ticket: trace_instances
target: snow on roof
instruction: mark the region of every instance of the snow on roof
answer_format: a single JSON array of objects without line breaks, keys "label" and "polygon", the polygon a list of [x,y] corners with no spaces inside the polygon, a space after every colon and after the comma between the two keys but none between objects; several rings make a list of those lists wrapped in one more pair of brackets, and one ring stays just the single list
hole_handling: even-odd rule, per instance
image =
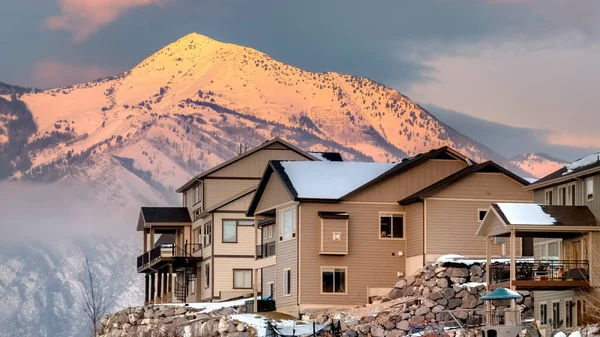
[{"label": "snow on roof", "polygon": [[578,169],[584,167],[591,165],[599,161],[600,161],[600,152],[597,152],[584,157],[577,160],[572,163],[566,165],[564,166],[568,169],[567,170],[563,175],[569,174]]},{"label": "snow on roof", "polygon": [[297,193],[299,198],[332,199],[337,199],[349,193],[392,168],[395,164],[389,163],[355,162],[304,161],[282,161],[280,163]]},{"label": "snow on roof", "polygon": [[508,221],[508,225],[513,225],[517,224],[526,225],[552,225],[556,224],[556,219],[544,211],[541,206],[537,204],[515,203],[496,203]]},{"label": "snow on roof", "polygon": [[[462,263],[466,265],[481,264],[485,263],[487,259],[481,259],[467,258],[460,255],[454,254],[447,254],[439,257],[435,262],[442,263]],[[492,263],[507,263],[511,260],[507,258],[497,258],[495,259],[491,259]],[[517,262],[532,262],[534,258],[519,258]]]},{"label": "snow on roof", "polygon": [[536,181],[540,179],[537,178],[523,178],[530,183],[532,183],[532,184],[536,182]]},{"label": "snow on roof", "polygon": [[317,152],[309,152],[309,154],[322,161],[329,161],[324,157],[323,153]]}]

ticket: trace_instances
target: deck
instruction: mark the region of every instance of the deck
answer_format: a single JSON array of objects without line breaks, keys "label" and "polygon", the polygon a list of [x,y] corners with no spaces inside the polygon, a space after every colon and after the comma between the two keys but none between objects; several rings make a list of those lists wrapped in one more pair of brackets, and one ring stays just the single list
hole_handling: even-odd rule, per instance
[{"label": "deck", "polygon": [[198,256],[197,251],[199,250],[194,247],[195,244],[186,244],[186,248],[182,249],[174,244],[160,244],[149,251],[137,257],[137,269],[138,273],[145,273],[152,272],[165,267],[170,264],[173,265],[173,270],[175,271],[181,268],[184,268],[191,264],[194,264],[202,260],[202,256]]},{"label": "deck", "polygon": [[510,280],[510,263],[506,262],[499,263],[495,263],[490,266],[492,281],[490,285],[490,289],[501,287],[509,288],[514,287],[518,290],[565,290],[569,289],[590,287],[589,276],[589,262],[586,260],[538,260],[532,261],[516,261],[516,280]]}]

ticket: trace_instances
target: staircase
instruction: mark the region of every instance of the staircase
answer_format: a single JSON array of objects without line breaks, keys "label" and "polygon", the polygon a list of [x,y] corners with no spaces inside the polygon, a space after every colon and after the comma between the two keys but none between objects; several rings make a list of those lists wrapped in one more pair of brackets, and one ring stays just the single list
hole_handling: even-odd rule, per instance
[{"label": "staircase", "polygon": [[189,287],[192,281],[196,280],[197,276],[197,272],[195,266],[189,266],[177,273],[174,283],[174,292],[173,294],[176,301],[181,303],[185,303]]}]

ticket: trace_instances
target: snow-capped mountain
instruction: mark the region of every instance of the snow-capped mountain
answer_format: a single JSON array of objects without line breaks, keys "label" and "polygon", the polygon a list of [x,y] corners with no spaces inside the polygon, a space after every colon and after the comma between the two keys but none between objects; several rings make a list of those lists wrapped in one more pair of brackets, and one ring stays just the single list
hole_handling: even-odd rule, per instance
[{"label": "snow-capped mountain", "polygon": [[531,175],[536,178],[541,178],[561,168],[567,163],[563,160],[555,158],[543,153],[529,153],[516,156],[511,159],[511,163],[520,168]]},{"label": "snow-capped mountain", "polygon": [[[274,137],[280,137],[304,149],[316,151],[339,151],[348,160],[390,162],[447,144],[477,161],[491,159],[521,175],[525,172],[487,147],[470,139],[446,125],[401,93],[368,79],[334,73],[312,73],[277,61],[265,54],[249,48],[220,42],[198,34],[190,34],[156,52],[131,70],[116,76],[67,87],[39,90],[11,86],[0,83],[0,179],[51,184],[71,182],[85,185],[97,202],[110,206],[112,212],[126,212],[135,217],[135,209],[142,205],[175,205],[181,203],[173,191],[193,175],[237,155],[240,144],[250,148]],[[25,244],[3,245],[0,250],[0,310],[7,314],[0,318],[0,336],[47,336],[78,336],[79,330],[66,324],[74,319],[72,311],[63,309],[74,306],[74,289],[70,282],[78,270],[77,264],[63,261],[82,258],[81,246],[71,241],[58,247],[47,244]],[[106,274],[115,298],[134,299],[140,293],[141,277],[135,277],[134,258],[140,249],[136,240],[118,241],[118,249],[96,249],[97,258],[108,261]],[[90,247],[104,244],[100,236]],[[114,302],[115,307],[129,304],[124,300]],[[133,230],[135,222],[125,224]]]}]

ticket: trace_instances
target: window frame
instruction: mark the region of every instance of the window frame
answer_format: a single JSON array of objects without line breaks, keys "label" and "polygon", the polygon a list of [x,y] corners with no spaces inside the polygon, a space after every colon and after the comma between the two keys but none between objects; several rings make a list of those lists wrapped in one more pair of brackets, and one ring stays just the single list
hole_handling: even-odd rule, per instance
[{"label": "window frame", "polygon": [[187,207],[187,191],[186,191],[182,193],[182,195],[183,207]]},{"label": "window frame", "polygon": [[[377,225],[378,231],[377,233],[379,240],[406,240],[406,212],[393,211],[389,212],[383,211],[379,211],[378,214],[378,218]],[[381,219],[383,215],[390,215],[392,220],[391,227],[392,232],[391,233],[392,237],[389,238],[381,236]],[[400,238],[394,238],[393,235],[393,220],[394,216],[396,216],[398,215],[402,216],[403,219],[402,224],[402,235],[404,235]]]},{"label": "window frame", "polygon": [[[282,289],[283,297],[291,296],[291,283],[292,277],[291,272],[291,268],[285,268],[281,271],[283,272],[283,276]],[[287,294],[286,291],[286,285],[287,287]],[[290,273],[287,276],[286,273]]]},{"label": "window frame", "polygon": [[[479,223],[483,222],[483,221],[489,210],[490,209],[486,209],[480,208],[478,209],[477,210],[477,218]],[[482,219],[481,216],[481,212],[485,212],[484,216]]]},{"label": "window frame", "polygon": [[202,200],[202,198],[200,198],[200,186],[203,184],[200,182],[194,186],[192,191],[193,195],[193,204],[194,206],[201,202]]},{"label": "window frame", "polygon": [[273,231],[274,225],[268,225],[263,227],[263,239],[267,240],[273,238]]},{"label": "window frame", "polygon": [[[576,303],[573,298],[565,298],[564,301],[564,310],[565,308],[564,317],[564,327],[567,328],[573,328],[574,326],[575,317],[574,313],[574,309],[576,309]],[[571,307],[569,309],[568,303],[570,302],[571,303]],[[568,318],[570,318],[570,325],[568,325]]]},{"label": "window frame", "polygon": [[[553,240],[549,240],[541,242],[535,243],[535,246],[539,246],[540,253],[539,260],[546,261],[550,261],[550,256],[549,258],[548,252],[549,244],[556,243],[557,243],[558,247],[558,255],[557,260],[561,260],[563,256],[563,251],[562,246],[563,240],[561,239],[551,239]],[[546,254],[544,257],[543,250],[544,252],[543,247],[546,246]]]},{"label": "window frame", "polygon": [[[237,289],[235,290],[242,289],[252,289],[253,283],[253,270],[251,269],[238,268],[234,268],[232,271],[233,274],[232,279],[232,289]],[[236,277],[235,278],[236,272],[250,272],[250,283],[249,287],[236,287],[236,281],[235,283]]]},{"label": "window frame", "polygon": [[[561,313],[560,311],[561,305],[561,301],[559,300],[554,300],[551,302],[552,306],[552,312],[551,310],[552,316],[552,328],[555,329],[559,327],[558,324],[560,320]],[[558,318],[558,320],[556,319],[555,314],[555,307]]]},{"label": "window frame", "polygon": [[[277,210],[276,222],[278,227],[278,242],[282,242],[291,240],[296,239],[297,235],[298,220],[297,215],[297,205],[292,206],[288,207]],[[287,239],[285,235],[284,212],[291,211],[292,213],[292,225],[291,236]]]},{"label": "window frame", "polygon": [[576,204],[576,183],[573,182],[566,185],[566,191],[567,195],[566,200],[566,204],[569,206],[575,206]]},{"label": "window frame", "polygon": [[[203,247],[209,247],[212,243],[212,220],[203,224]],[[210,231],[207,230],[210,229]],[[209,241],[208,242],[208,243],[205,242]]]},{"label": "window frame", "polygon": [[[547,205],[553,205],[553,188],[549,188],[544,190],[544,204]],[[549,195],[549,199],[548,197]]]},{"label": "window frame", "polygon": [[274,284],[276,284],[272,281],[266,283],[266,286],[269,292],[269,295],[268,293],[267,297],[271,296],[271,299],[273,299],[275,291],[275,287]]},{"label": "window frame", "polygon": [[205,289],[210,288],[211,280],[210,281],[211,276],[210,263],[207,263],[205,266],[205,281],[204,286],[205,284]]},{"label": "window frame", "polygon": [[[543,301],[538,303],[538,308],[540,315],[539,319],[541,328],[542,327],[544,327],[548,325],[548,305],[546,301]],[[542,306],[545,309],[543,310],[542,311]]]},{"label": "window frame", "polygon": [[[320,295],[348,295],[348,266],[321,266],[320,269]],[[333,271],[333,292],[323,292],[323,275],[324,271]],[[344,270],[344,292],[335,292],[335,274],[336,270]]]},{"label": "window frame", "polygon": [[[557,205],[562,206],[566,206],[567,204],[567,185],[561,185],[557,187],[558,191],[558,198]],[[562,191],[562,196],[561,194]]]},{"label": "window frame", "polygon": [[[584,199],[588,202],[593,201],[595,196],[594,195],[594,178],[593,176],[585,179],[585,187],[586,199]],[[590,184],[588,183],[591,183],[591,194],[590,191],[589,192]]]},{"label": "window frame", "polygon": [[[221,233],[222,243],[238,243],[238,224],[237,219],[222,219],[222,231]],[[225,227],[225,223],[228,222],[233,222],[235,227],[235,241],[225,241],[225,235],[224,237]]]}]

